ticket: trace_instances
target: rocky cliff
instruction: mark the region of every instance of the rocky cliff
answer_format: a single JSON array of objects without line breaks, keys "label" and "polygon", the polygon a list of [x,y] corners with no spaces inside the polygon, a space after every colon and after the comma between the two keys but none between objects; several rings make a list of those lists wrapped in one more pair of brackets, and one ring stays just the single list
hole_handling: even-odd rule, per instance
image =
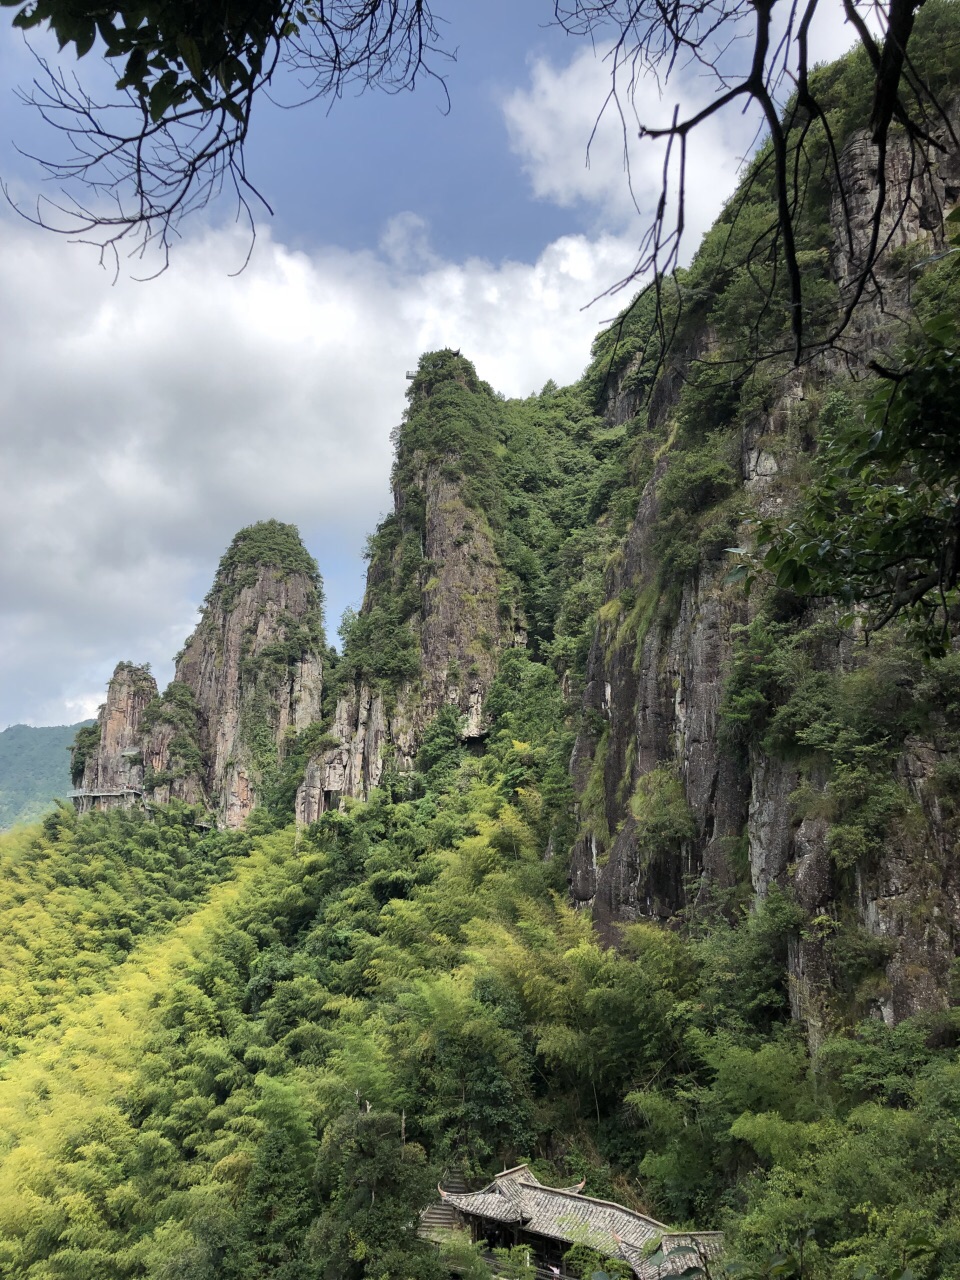
[{"label": "rocky cliff", "polygon": [[202,764],[201,780],[222,823],[238,827],[255,804],[260,787],[280,761],[288,731],[298,732],[321,719],[324,644],[320,587],[315,565],[291,527],[268,522],[238,533],[220,566],[197,628],[177,660],[175,682],[191,692],[196,709],[198,746]]},{"label": "rocky cliff", "polygon": [[[872,1011],[891,1021],[947,1002],[960,936],[960,879],[952,805],[946,782],[956,738],[951,706],[952,659],[922,670],[909,641],[895,630],[869,648],[830,605],[810,606],[787,590],[761,583],[750,599],[729,578],[727,546],[750,541],[750,519],[790,509],[807,480],[820,422],[854,391],[849,372],[892,341],[892,318],[908,316],[918,284],[903,264],[932,261],[943,247],[943,214],[957,198],[958,153],[948,144],[931,174],[887,217],[888,253],[844,340],[844,357],[831,349],[798,371],[772,362],[742,372],[728,362],[739,336],[725,294],[750,299],[738,281],[712,279],[709,307],[698,306],[695,291],[709,281],[710,239],[690,272],[692,303],[670,363],[648,391],[649,349],[641,346],[604,389],[607,420],[625,422],[659,440],[631,529],[607,568],[605,595],[587,666],[584,719],[572,760],[582,826],[573,853],[570,883],[575,903],[592,906],[601,935],[615,943],[619,924],[643,918],[672,922],[702,911],[729,911],[777,892],[798,911],[788,953],[794,1013],[807,1023],[813,1044],[837,1018]],[[874,148],[856,133],[842,156],[849,220],[834,195],[829,226],[812,230],[803,248],[839,301],[865,244],[877,173]],[[887,158],[891,188],[904,187],[908,165],[902,146]]]},{"label": "rocky cliff", "polygon": [[495,545],[489,510],[498,506],[501,497],[493,492],[500,409],[492,390],[479,380],[471,363],[457,352],[443,351],[424,355],[409,390],[407,416],[396,434],[397,452],[393,475],[394,510],[371,540],[367,586],[362,608],[345,632],[339,695],[332,732],[341,744],[311,758],[297,798],[297,820],[308,824],[343,796],[363,797],[379,782],[386,762],[402,773],[411,770],[425,726],[448,704],[461,712],[463,738],[477,741],[485,732],[484,702],[496,672],[498,654],[504,646],[524,643],[522,620]]},{"label": "rocky cliff", "polygon": [[[121,661],[116,667],[108,686],[106,701],[100,709],[95,734],[84,733],[72,751],[76,781],[75,804],[81,813],[91,809],[127,806],[141,798],[144,791],[143,722],[146,709],[157,697],[157,684],[148,668]],[[82,760],[79,753],[86,741],[89,751]]]},{"label": "rocky cliff", "polygon": [[[482,752],[494,703],[506,726],[512,691],[497,669],[521,665],[566,697],[575,815],[566,778],[551,780],[553,813],[542,816],[549,856],[569,857],[569,892],[611,946],[629,921],[735,920],[764,902],[781,913],[794,1009],[815,1042],[833,1023],[871,1012],[892,1022],[948,1000],[960,937],[956,791],[960,745],[960,656],[923,663],[910,635],[894,626],[871,644],[829,599],[813,603],[761,574],[750,598],[730,574],[732,545],[749,546],[754,521],[791,512],[815,473],[818,444],[831,424],[860,412],[856,373],[957,285],[945,260],[944,216],[960,195],[960,153],[945,135],[918,180],[899,142],[888,153],[890,209],[881,226],[887,247],[844,334],[798,368],[781,354],[791,312],[782,277],[769,275],[777,213],[762,152],[748,175],[751,217],[733,200],[658,314],[648,294],[596,343],[593,362],[577,386],[504,402],[457,350],[422,357],[395,438],[393,510],[371,537],[364,604],[344,621],[342,655],[325,671],[317,569],[290,527],[271,522],[241,532],[224,558],[199,623],[162,698],[143,669],[119,666],[83,767],[80,807],[175,799],[207,805],[221,822],[236,827],[285,774],[298,823],[309,824],[347,797],[365,797],[391,772],[410,775],[428,725],[449,710],[462,740]],[[877,158],[862,132],[849,136],[840,159],[845,201],[831,187],[811,129],[810,183],[797,237],[813,340],[827,333],[845,307],[869,234]],[[330,722],[320,705],[326,676]]]},{"label": "rocky cliff", "polygon": [[270,520],[240,531],[223,557],[197,627],[177,659],[174,680],[161,697],[148,671],[125,662],[118,666],[99,717],[100,741],[87,760],[76,800],[79,809],[105,808],[142,799],[161,804],[173,799],[208,807],[219,822],[229,827],[240,826],[276,776],[290,736],[321,720],[324,642],[321,586],[315,564],[292,527]]}]

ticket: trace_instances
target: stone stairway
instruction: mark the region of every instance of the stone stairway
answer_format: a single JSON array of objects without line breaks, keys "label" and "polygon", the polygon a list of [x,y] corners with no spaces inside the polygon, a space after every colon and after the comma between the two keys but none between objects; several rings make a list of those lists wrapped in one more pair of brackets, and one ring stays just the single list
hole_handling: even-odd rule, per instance
[{"label": "stone stairway", "polygon": [[[451,1230],[457,1226],[457,1215],[454,1208],[440,1200],[426,1206],[420,1217],[420,1234],[429,1235],[438,1230]],[[453,1167],[445,1170],[441,1185],[443,1190],[458,1194],[466,1193],[468,1189],[461,1169]]]}]

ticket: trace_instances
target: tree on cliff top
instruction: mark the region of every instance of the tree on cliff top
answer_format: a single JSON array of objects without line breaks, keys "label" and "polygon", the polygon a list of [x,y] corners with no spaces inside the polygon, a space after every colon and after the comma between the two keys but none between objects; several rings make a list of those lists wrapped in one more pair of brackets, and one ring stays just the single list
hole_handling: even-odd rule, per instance
[{"label": "tree on cliff top", "polygon": [[[76,82],[51,67],[31,99],[49,121],[66,134],[73,154],[45,167],[69,188],[79,181],[88,201],[41,207],[38,221],[115,246],[128,235],[166,250],[180,219],[231,186],[242,211],[260,197],[246,171],[243,154],[254,103],[283,62],[298,71],[308,100],[339,97],[347,87],[411,90],[423,76],[440,79],[444,51],[430,0],[251,0],[239,6],[234,0],[129,0],[0,0],[15,11],[14,25],[27,29],[45,24],[80,56],[97,45],[122,68],[116,101],[95,103]],[[828,167],[849,220],[849,203],[838,151],[842,141],[810,64],[809,39],[819,0],[553,0],[553,18],[564,30],[608,46],[611,86],[606,106],[618,112],[625,128],[666,143],[662,190],[633,271],[617,288],[646,276],[657,291],[676,263],[683,229],[687,139],[705,121],[727,108],[758,107],[770,136],[766,162],[776,197],[775,221],[758,243],[765,271],[788,278],[794,353],[799,359],[804,346],[803,277],[795,238],[811,159],[809,143],[817,135],[816,161]],[[842,332],[865,289],[877,285],[873,266],[892,234],[884,217],[890,202],[884,163],[892,129],[902,132],[910,146],[910,175],[900,203],[910,199],[919,175],[928,168],[944,130],[957,141],[934,82],[916,67],[914,24],[923,0],[890,0],[886,11],[864,0],[842,0],[864,63],[869,102],[863,118],[877,152],[877,185],[865,246],[847,283],[842,313],[828,340]],[[674,71],[698,67],[717,90],[708,105],[661,128],[649,128],[637,113],[636,90],[652,74],[666,87]],[[879,33],[867,24],[871,16],[879,18]]]},{"label": "tree on cliff top", "polygon": [[[768,225],[758,230],[747,260],[751,270],[769,282],[771,297],[779,274],[787,278],[793,355],[799,363],[809,339],[799,235],[810,184],[827,179],[840,206],[850,269],[842,290],[840,316],[816,337],[818,346],[836,343],[866,291],[883,292],[874,269],[944,142],[960,143],[940,93],[954,87],[951,42],[917,52],[916,18],[925,0],[888,0],[887,6],[842,0],[844,15],[856,34],[853,74],[846,76],[847,101],[838,103],[834,78],[810,62],[809,33],[821,0],[571,0],[557,0],[556,11],[567,30],[589,36],[612,30],[610,105],[641,138],[665,141],[662,187],[655,212],[644,232],[636,267],[617,289],[644,278],[657,297],[663,347],[661,291],[677,265],[685,218],[687,141],[692,133],[728,107],[759,109],[768,138],[735,198],[734,222],[759,193],[772,195],[776,211]],[[674,71],[692,66],[714,86],[714,96],[705,106],[682,116],[678,105],[667,127],[649,128],[637,113],[636,94],[642,79],[652,74],[665,89]],[[858,245],[851,226],[856,184],[841,164],[841,150],[852,128],[866,127],[875,152],[870,161],[875,177],[864,244]],[[892,192],[887,160],[893,135],[902,135],[908,147],[907,176],[900,189]],[[953,1],[927,7],[944,12]],[[872,31],[867,19],[880,25]]]}]

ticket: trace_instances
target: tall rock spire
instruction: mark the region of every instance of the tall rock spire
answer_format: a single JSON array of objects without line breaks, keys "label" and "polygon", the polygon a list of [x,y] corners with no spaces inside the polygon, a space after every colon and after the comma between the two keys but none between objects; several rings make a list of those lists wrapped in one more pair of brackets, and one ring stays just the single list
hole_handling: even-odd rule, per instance
[{"label": "tall rock spire", "polygon": [[496,548],[495,526],[503,499],[499,468],[502,403],[459,352],[445,350],[424,355],[408,392],[408,410],[395,438],[397,450],[392,479],[394,507],[371,540],[367,586],[361,610],[345,629],[334,733],[342,743],[311,760],[297,798],[298,820],[312,822],[343,795],[363,796],[378,783],[388,756],[399,770],[411,769],[425,727],[445,705],[455,706],[463,717],[463,737],[477,739],[485,733],[484,706],[502,647],[525,642],[522,621]]},{"label": "tall rock spire", "polygon": [[157,697],[157,685],[148,667],[126,662],[119,662],[108,685],[106,702],[100,707],[96,726],[81,731],[72,753],[73,777],[78,786],[73,797],[80,813],[96,808],[126,807],[138,802],[144,792],[144,771],[142,747],[143,720],[146,709]]},{"label": "tall rock spire", "polygon": [[174,680],[161,697],[148,670],[125,662],[117,667],[100,715],[100,744],[88,752],[75,801],[81,810],[132,803],[141,798],[163,804],[172,799],[205,804],[226,827],[240,826],[277,773],[288,729],[298,731],[320,719],[324,644],[321,583],[316,566],[293,526],[270,520],[240,530],[223,557],[197,627],[177,660]]},{"label": "tall rock spire", "polygon": [[220,819],[228,826],[241,825],[280,760],[287,729],[299,730],[320,719],[324,645],[321,585],[316,565],[293,526],[269,520],[240,531],[223,557],[198,625],[177,662],[175,682],[192,692],[196,709],[198,745],[203,764],[202,782]]}]

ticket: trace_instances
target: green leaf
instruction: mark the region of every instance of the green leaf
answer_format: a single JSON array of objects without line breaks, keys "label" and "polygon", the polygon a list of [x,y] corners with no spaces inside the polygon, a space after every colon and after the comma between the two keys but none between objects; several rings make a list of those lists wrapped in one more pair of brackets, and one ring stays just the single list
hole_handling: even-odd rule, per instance
[{"label": "green leaf", "polygon": [[146,51],[139,44],[131,51],[122,77],[118,84],[119,88],[134,87],[140,89],[143,85],[143,81],[148,68]]},{"label": "green leaf", "polygon": [[42,20],[38,12],[35,10],[24,9],[15,15],[12,24],[15,28],[25,30],[30,29],[38,25]]},{"label": "green leaf", "polygon": [[92,48],[97,34],[96,26],[93,21],[82,21],[78,26],[74,41],[77,56],[82,57]]},{"label": "green leaf", "polygon": [[152,87],[149,94],[149,110],[152,121],[156,123],[160,120],[171,105],[177,93],[178,86],[175,74],[167,71]]},{"label": "green leaf", "polygon": [[205,81],[203,65],[199,48],[195,40],[189,35],[185,33],[178,33],[176,40],[177,48],[195,81],[199,83]]}]

